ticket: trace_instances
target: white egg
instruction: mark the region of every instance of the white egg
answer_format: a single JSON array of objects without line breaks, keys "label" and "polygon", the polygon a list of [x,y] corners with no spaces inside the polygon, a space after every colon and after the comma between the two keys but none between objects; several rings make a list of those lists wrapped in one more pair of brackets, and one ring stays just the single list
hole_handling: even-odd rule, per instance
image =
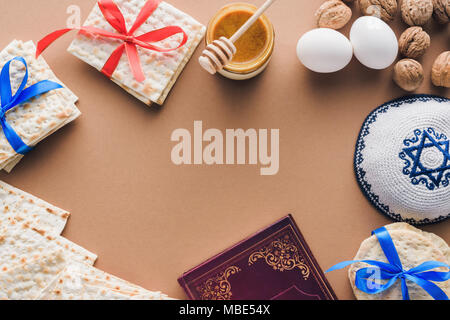
[{"label": "white egg", "polygon": [[355,57],[364,65],[373,69],[384,69],[393,64],[397,57],[398,53],[398,41],[395,34],[388,24],[378,18],[370,16],[364,16],[356,20],[353,25],[350,32],[350,40],[353,46]]},{"label": "white egg", "polygon": [[300,61],[310,70],[321,73],[329,73],[338,71],[344,68],[352,60],[353,50],[350,41],[342,34],[332,29],[324,28],[317,28],[306,33],[299,39],[297,47],[297,55]]}]

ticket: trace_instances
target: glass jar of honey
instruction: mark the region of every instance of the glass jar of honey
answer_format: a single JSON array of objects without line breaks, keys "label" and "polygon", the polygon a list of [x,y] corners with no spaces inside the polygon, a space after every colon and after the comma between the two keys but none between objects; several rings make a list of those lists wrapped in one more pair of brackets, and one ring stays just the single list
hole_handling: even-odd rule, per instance
[{"label": "glass jar of honey", "polygon": [[[252,78],[261,73],[267,66],[271,58],[274,47],[274,31],[273,26],[266,15],[262,15],[241,38],[236,41],[235,44],[237,51],[231,62],[222,69],[219,73],[228,78],[235,80],[244,80]],[[223,36],[229,38],[250,18],[257,9],[254,5],[243,3],[232,3],[221,8],[217,14],[212,18],[207,27],[206,40],[207,45]]]}]

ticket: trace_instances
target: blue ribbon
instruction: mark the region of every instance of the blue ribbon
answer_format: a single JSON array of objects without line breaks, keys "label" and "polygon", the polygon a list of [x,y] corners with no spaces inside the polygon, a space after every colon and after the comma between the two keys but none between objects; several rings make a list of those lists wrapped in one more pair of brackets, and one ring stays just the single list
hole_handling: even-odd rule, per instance
[{"label": "blue ribbon", "polygon": [[[1,98],[0,113],[0,123],[6,138],[15,152],[24,155],[29,152],[32,148],[26,145],[12,127],[6,122],[6,113],[13,108],[33,98],[52,90],[62,88],[62,86],[55,82],[47,80],[41,81],[25,89],[28,79],[28,71],[27,64],[24,58],[20,57],[15,57],[6,63],[3,67],[0,76],[0,94]],[[24,64],[25,68],[25,74],[21,84],[14,95],[12,95],[10,73],[10,65],[12,61],[18,61]]]},{"label": "blue ribbon", "polygon": [[[389,263],[372,260],[357,260],[341,262],[330,268],[326,273],[336,270],[342,269],[354,263],[362,262],[375,267],[377,272],[371,267],[359,269],[356,273],[355,284],[359,290],[369,294],[376,294],[384,291],[391,287],[399,278],[401,281],[401,285],[403,300],[410,300],[406,280],[412,281],[421,287],[431,296],[436,300],[449,300],[444,291],[431,281],[438,282],[443,282],[450,279],[450,271],[444,272],[429,271],[441,267],[450,268],[448,264],[436,261],[428,261],[423,263],[418,266],[408,270],[404,270],[397,251],[390,235],[388,231],[384,226],[372,232],[376,236],[385,255]],[[371,280],[389,280],[383,284]]]}]

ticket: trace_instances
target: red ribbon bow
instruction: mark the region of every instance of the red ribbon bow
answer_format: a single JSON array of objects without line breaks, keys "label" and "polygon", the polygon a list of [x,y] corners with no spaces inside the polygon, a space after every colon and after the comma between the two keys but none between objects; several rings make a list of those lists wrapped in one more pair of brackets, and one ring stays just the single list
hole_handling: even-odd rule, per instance
[{"label": "red ribbon bow", "polygon": [[[114,73],[125,50],[127,55],[129,64],[135,79],[140,82],[144,81],[145,79],[137,49],[137,46],[147,49],[159,52],[168,52],[176,50],[184,45],[189,38],[182,28],[175,26],[170,26],[148,32],[139,36],[134,36],[135,31],[150,17],[160,4],[161,0],[148,0],[143,7],[131,29],[127,31],[125,20],[120,10],[112,0],[99,0],[98,5],[103,15],[108,22],[119,33],[110,32],[90,26],[78,28],[68,28],[56,31],[48,35],[38,42],[36,56],[37,57],[52,43],[66,33],[72,30],[78,30],[82,33],[89,35],[95,35],[115,39],[123,40],[123,42],[111,55],[103,67],[101,71],[110,78]],[[176,48],[162,48],[151,44],[168,38],[179,33],[183,34],[183,39]]]}]

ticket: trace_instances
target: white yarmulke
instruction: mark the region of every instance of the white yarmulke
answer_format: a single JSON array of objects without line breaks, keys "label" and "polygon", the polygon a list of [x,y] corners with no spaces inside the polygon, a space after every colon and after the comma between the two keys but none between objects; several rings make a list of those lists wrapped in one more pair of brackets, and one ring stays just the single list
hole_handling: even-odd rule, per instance
[{"label": "white yarmulke", "polygon": [[417,225],[433,223],[446,219],[450,216],[450,101],[446,98],[426,95],[417,95],[398,99],[387,103],[374,110],[366,119],[361,129],[356,146],[355,159],[355,171],[357,179],[362,191],[375,207],[393,219]]}]

